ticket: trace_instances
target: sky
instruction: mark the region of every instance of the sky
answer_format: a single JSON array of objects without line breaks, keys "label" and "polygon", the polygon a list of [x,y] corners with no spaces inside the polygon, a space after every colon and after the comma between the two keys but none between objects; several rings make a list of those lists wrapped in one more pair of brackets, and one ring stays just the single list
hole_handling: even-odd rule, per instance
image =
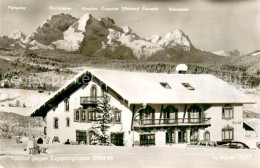
[{"label": "sky", "polygon": [[[248,53],[260,49],[260,0],[54,0],[0,0],[0,36],[9,35],[15,28],[29,35],[54,14],[64,13],[68,13],[78,18],[86,13],[91,13],[96,18],[109,17],[113,19],[118,26],[128,25],[135,32],[142,37],[149,37],[155,34],[163,36],[169,32],[179,29],[183,30],[189,37],[194,46],[199,49],[203,49],[209,51],[216,51],[223,50],[228,51],[236,49],[244,53]],[[158,7],[158,11],[105,11],[100,10],[101,7],[141,7]],[[71,10],[50,10],[49,6],[56,7],[62,7],[71,8]],[[85,11],[80,9],[83,7],[97,7],[98,11]],[[177,9],[182,8],[189,9],[189,11],[183,12],[169,11],[169,8]],[[17,10],[7,9],[11,6],[20,7],[26,7],[26,10]]]}]

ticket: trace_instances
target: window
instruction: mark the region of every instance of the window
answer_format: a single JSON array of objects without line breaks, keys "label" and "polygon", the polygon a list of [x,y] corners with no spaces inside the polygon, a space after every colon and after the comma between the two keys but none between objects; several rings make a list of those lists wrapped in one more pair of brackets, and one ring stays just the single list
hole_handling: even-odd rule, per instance
[{"label": "window", "polygon": [[92,100],[92,101],[96,101],[97,97],[97,89],[95,85],[92,85],[90,91],[90,96]]},{"label": "window", "polygon": [[69,127],[70,125],[70,119],[68,118],[66,118],[66,126]]},{"label": "window", "polygon": [[166,124],[177,123],[178,121],[178,109],[176,108],[174,107],[176,106],[170,105],[169,106],[168,105],[164,111],[164,124]]},{"label": "window", "polygon": [[140,135],[140,145],[143,146],[155,145],[155,134],[144,134]]},{"label": "window", "polygon": [[160,82],[161,86],[162,86],[166,89],[171,89],[171,86],[166,82]]},{"label": "window", "polygon": [[54,128],[57,129],[58,129],[58,118],[54,118]]},{"label": "window", "polygon": [[210,140],[210,132],[208,131],[206,131],[204,135],[204,140]]},{"label": "window", "polygon": [[233,140],[234,138],[234,128],[228,125],[229,126],[224,127],[222,130],[222,140]]},{"label": "window", "polygon": [[189,83],[183,83],[181,84],[189,90],[195,90],[194,86],[193,88]]},{"label": "window", "polygon": [[222,114],[222,119],[233,119],[234,117],[233,113],[234,115],[234,112],[233,107],[230,105],[225,105],[224,107],[223,105]]},{"label": "window", "polygon": [[83,109],[81,112],[81,120],[85,121],[86,117],[86,113]]},{"label": "window", "polygon": [[115,145],[116,146],[123,146],[123,133],[111,133],[111,143]]},{"label": "window", "polygon": [[47,135],[47,127],[44,127],[44,135]]},{"label": "window", "polygon": [[183,129],[182,129],[178,131],[178,142],[186,142],[187,140],[187,134],[185,130]]},{"label": "window", "polygon": [[167,131],[166,134],[166,143],[174,143],[175,142],[175,138],[174,131]]},{"label": "window", "polygon": [[69,100],[67,99],[64,101],[65,105],[65,111],[69,111]]},{"label": "window", "polygon": [[74,114],[75,120],[75,121],[79,121],[79,111],[77,109]]},{"label": "window", "polygon": [[84,142],[86,145],[86,132],[84,131],[76,131],[76,141],[79,143]]},{"label": "window", "polygon": [[194,123],[199,123],[201,120],[201,111],[202,111],[200,107],[198,105],[194,104],[188,109],[188,116],[189,122]]},{"label": "window", "polygon": [[155,109],[148,105],[147,105],[145,109],[142,109],[139,111],[140,115],[141,124],[144,125],[153,125],[154,123],[155,113]]},{"label": "window", "polygon": [[92,109],[88,111],[88,121],[98,121],[98,113],[100,112],[94,109]]},{"label": "window", "polygon": [[114,122],[119,123],[121,122],[121,110],[115,109],[114,114]]}]

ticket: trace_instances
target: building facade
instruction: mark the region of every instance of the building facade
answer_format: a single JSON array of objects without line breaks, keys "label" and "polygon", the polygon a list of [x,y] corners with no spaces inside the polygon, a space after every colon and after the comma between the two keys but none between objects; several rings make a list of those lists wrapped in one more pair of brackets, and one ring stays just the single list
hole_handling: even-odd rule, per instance
[{"label": "building facade", "polygon": [[165,146],[183,143],[189,143],[200,140],[210,140],[214,141],[231,140],[244,141],[243,103],[254,103],[244,95],[226,83],[211,75],[179,74],[161,74],[129,72],[106,70],[88,70],[77,77],[68,85],[62,88],[49,98],[50,99],[33,113],[32,116],[43,116],[47,123],[46,133],[48,143],[55,143],[53,142],[65,143],[68,139],[72,142],[88,144],[89,145],[93,144],[92,137],[96,130],[92,128],[97,124],[97,115],[101,112],[96,110],[98,103],[102,101],[104,93],[109,96],[113,114],[113,120],[108,131],[111,143],[118,146],[131,146],[135,145],[146,146],[152,145],[159,146]]}]

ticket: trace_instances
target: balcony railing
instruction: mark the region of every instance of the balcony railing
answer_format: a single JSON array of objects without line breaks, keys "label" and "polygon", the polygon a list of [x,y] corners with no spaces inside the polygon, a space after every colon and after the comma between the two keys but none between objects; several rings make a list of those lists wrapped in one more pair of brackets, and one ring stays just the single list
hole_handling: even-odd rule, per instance
[{"label": "balcony railing", "polygon": [[80,97],[80,104],[83,105],[97,105],[101,100],[102,102],[103,97],[102,96],[94,97],[90,97],[92,96],[88,97]]},{"label": "balcony railing", "polygon": [[211,124],[210,119],[212,118],[179,118],[177,119],[138,119],[134,120],[134,126],[137,127],[146,127],[163,126],[174,126],[197,125],[209,125]]}]

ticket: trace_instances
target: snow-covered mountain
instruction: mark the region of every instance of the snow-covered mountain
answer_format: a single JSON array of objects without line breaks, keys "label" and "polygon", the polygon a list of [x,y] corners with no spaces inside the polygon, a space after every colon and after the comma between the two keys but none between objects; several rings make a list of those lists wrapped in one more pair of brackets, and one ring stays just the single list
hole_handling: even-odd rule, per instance
[{"label": "snow-covered mountain", "polygon": [[20,31],[19,30],[15,30],[7,37],[1,37],[0,40],[1,44],[0,45],[1,49],[9,46],[17,48],[26,48],[31,50],[42,49],[53,49],[51,48],[53,47],[49,46],[53,42],[58,40],[63,39],[63,32],[67,30],[71,25],[75,23],[78,19],[68,14],[60,13],[62,14],[54,15],[51,18],[46,20],[43,25],[38,27],[37,30],[30,35],[26,37],[26,35]]},{"label": "snow-covered mountain", "polygon": [[79,51],[84,54],[91,55],[103,55],[107,53],[113,54],[116,58],[118,54],[124,57],[134,57],[138,59],[147,59],[156,53],[170,48],[176,48],[180,49],[184,51],[188,51],[194,48],[187,35],[184,34],[182,30],[177,30],[169,33],[163,38],[159,36],[154,35],[149,39],[142,38],[132,31],[130,27],[126,26],[122,27],[118,27],[112,19],[108,18],[95,19],[92,15],[87,13],[88,14],[83,15],[80,19],[68,28],[63,34],[64,39],[58,40],[53,42],[51,46],[55,48],[70,51]]},{"label": "snow-covered mountain", "polygon": [[162,39],[157,42],[160,46],[167,48],[172,48],[177,47],[182,49],[186,51],[191,49],[194,48],[192,44],[187,35],[185,35],[183,31],[179,29],[178,29],[173,32],[170,32],[165,35]]},{"label": "snow-covered mountain", "polygon": [[12,39],[7,36],[2,36],[4,37],[0,37],[0,48],[7,48],[11,45],[17,41],[17,40]]},{"label": "snow-covered mountain", "polygon": [[30,42],[28,46],[28,47],[30,50],[45,49],[53,49],[49,46],[45,46],[47,45],[42,44],[35,40],[34,40]]},{"label": "snow-covered mountain", "polygon": [[257,50],[253,52],[248,55],[255,56],[259,56],[260,54],[260,50]]},{"label": "snow-covered mountain", "polygon": [[20,31],[16,29],[17,30],[15,30],[7,37],[11,39],[23,41],[26,37],[26,35]]},{"label": "snow-covered mountain", "polygon": [[227,58],[223,60],[221,64],[225,64],[232,65],[238,67],[242,67],[247,70],[245,71],[249,74],[258,74],[256,73],[260,72],[260,50],[257,50],[248,54],[243,54],[239,56],[227,57]]},{"label": "snow-covered mountain", "polygon": [[60,13],[62,14],[54,15],[50,18],[52,19],[47,19],[42,26],[39,26],[36,31],[26,38],[24,42],[27,43],[29,43],[35,40],[40,43],[44,45],[49,45],[53,42],[58,40],[63,39],[63,32],[67,30],[67,29],[73,24],[78,20],[76,18],[68,14]]},{"label": "snow-covered mountain", "polygon": [[235,49],[235,50],[230,51],[226,51],[222,50],[213,52],[211,52],[217,55],[229,57],[232,56],[238,56],[242,55],[239,51]]},{"label": "snow-covered mountain", "polygon": [[17,43],[23,43],[23,42],[26,37],[26,35],[20,31],[19,30],[15,30],[8,36],[6,36],[0,37],[0,48],[6,48],[10,46],[13,47],[15,46],[16,47],[18,46],[14,44]]},{"label": "snow-covered mountain", "polygon": [[18,41],[14,41],[11,45],[13,47],[19,47],[33,50],[38,49],[56,49],[68,51],[79,52],[85,55],[100,57],[106,57],[124,59],[137,59],[153,61],[174,61],[184,56],[186,60],[191,61],[195,58],[198,63],[201,59],[210,58],[217,55],[199,50],[194,47],[189,38],[183,31],[178,29],[163,36],[154,35],[149,38],[145,38],[138,35],[128,26],[118,27],[112,18],[105,18],[95,19],[89,12],[78,19],[68,14],[63,14],[54,15],[49,19],[47,19],[43,25],[38,27],[31,35],[25,38],[21,32],[17,31],[13,33],[12,38],[20,39]]},{"label": "snow-covered mountain", "polygon": [[[101,23],[90,15],[91,14],[85,14],[76,22],[67,29],[63,34],[64,38],[60,40],[58,40],[52,43],[53,48],[61,49],[69,51],[76,51],[80,50],[81,45],[83,50],[84,46],[85,47],[83,43],[84,43],[84,38],[91,38],[92,36],[92,40],[94,40],[102,36],[106,36],[108,33],[101,25]],[[88,27],[85,26],[88,24]],[[88,45],[90,44],[85,44]]]},{"label": "snow-covered mountain", "polygon": [[27,48],[27,45],[20,41],[18,41],[10,45],[11,47],[18,48]]}]

